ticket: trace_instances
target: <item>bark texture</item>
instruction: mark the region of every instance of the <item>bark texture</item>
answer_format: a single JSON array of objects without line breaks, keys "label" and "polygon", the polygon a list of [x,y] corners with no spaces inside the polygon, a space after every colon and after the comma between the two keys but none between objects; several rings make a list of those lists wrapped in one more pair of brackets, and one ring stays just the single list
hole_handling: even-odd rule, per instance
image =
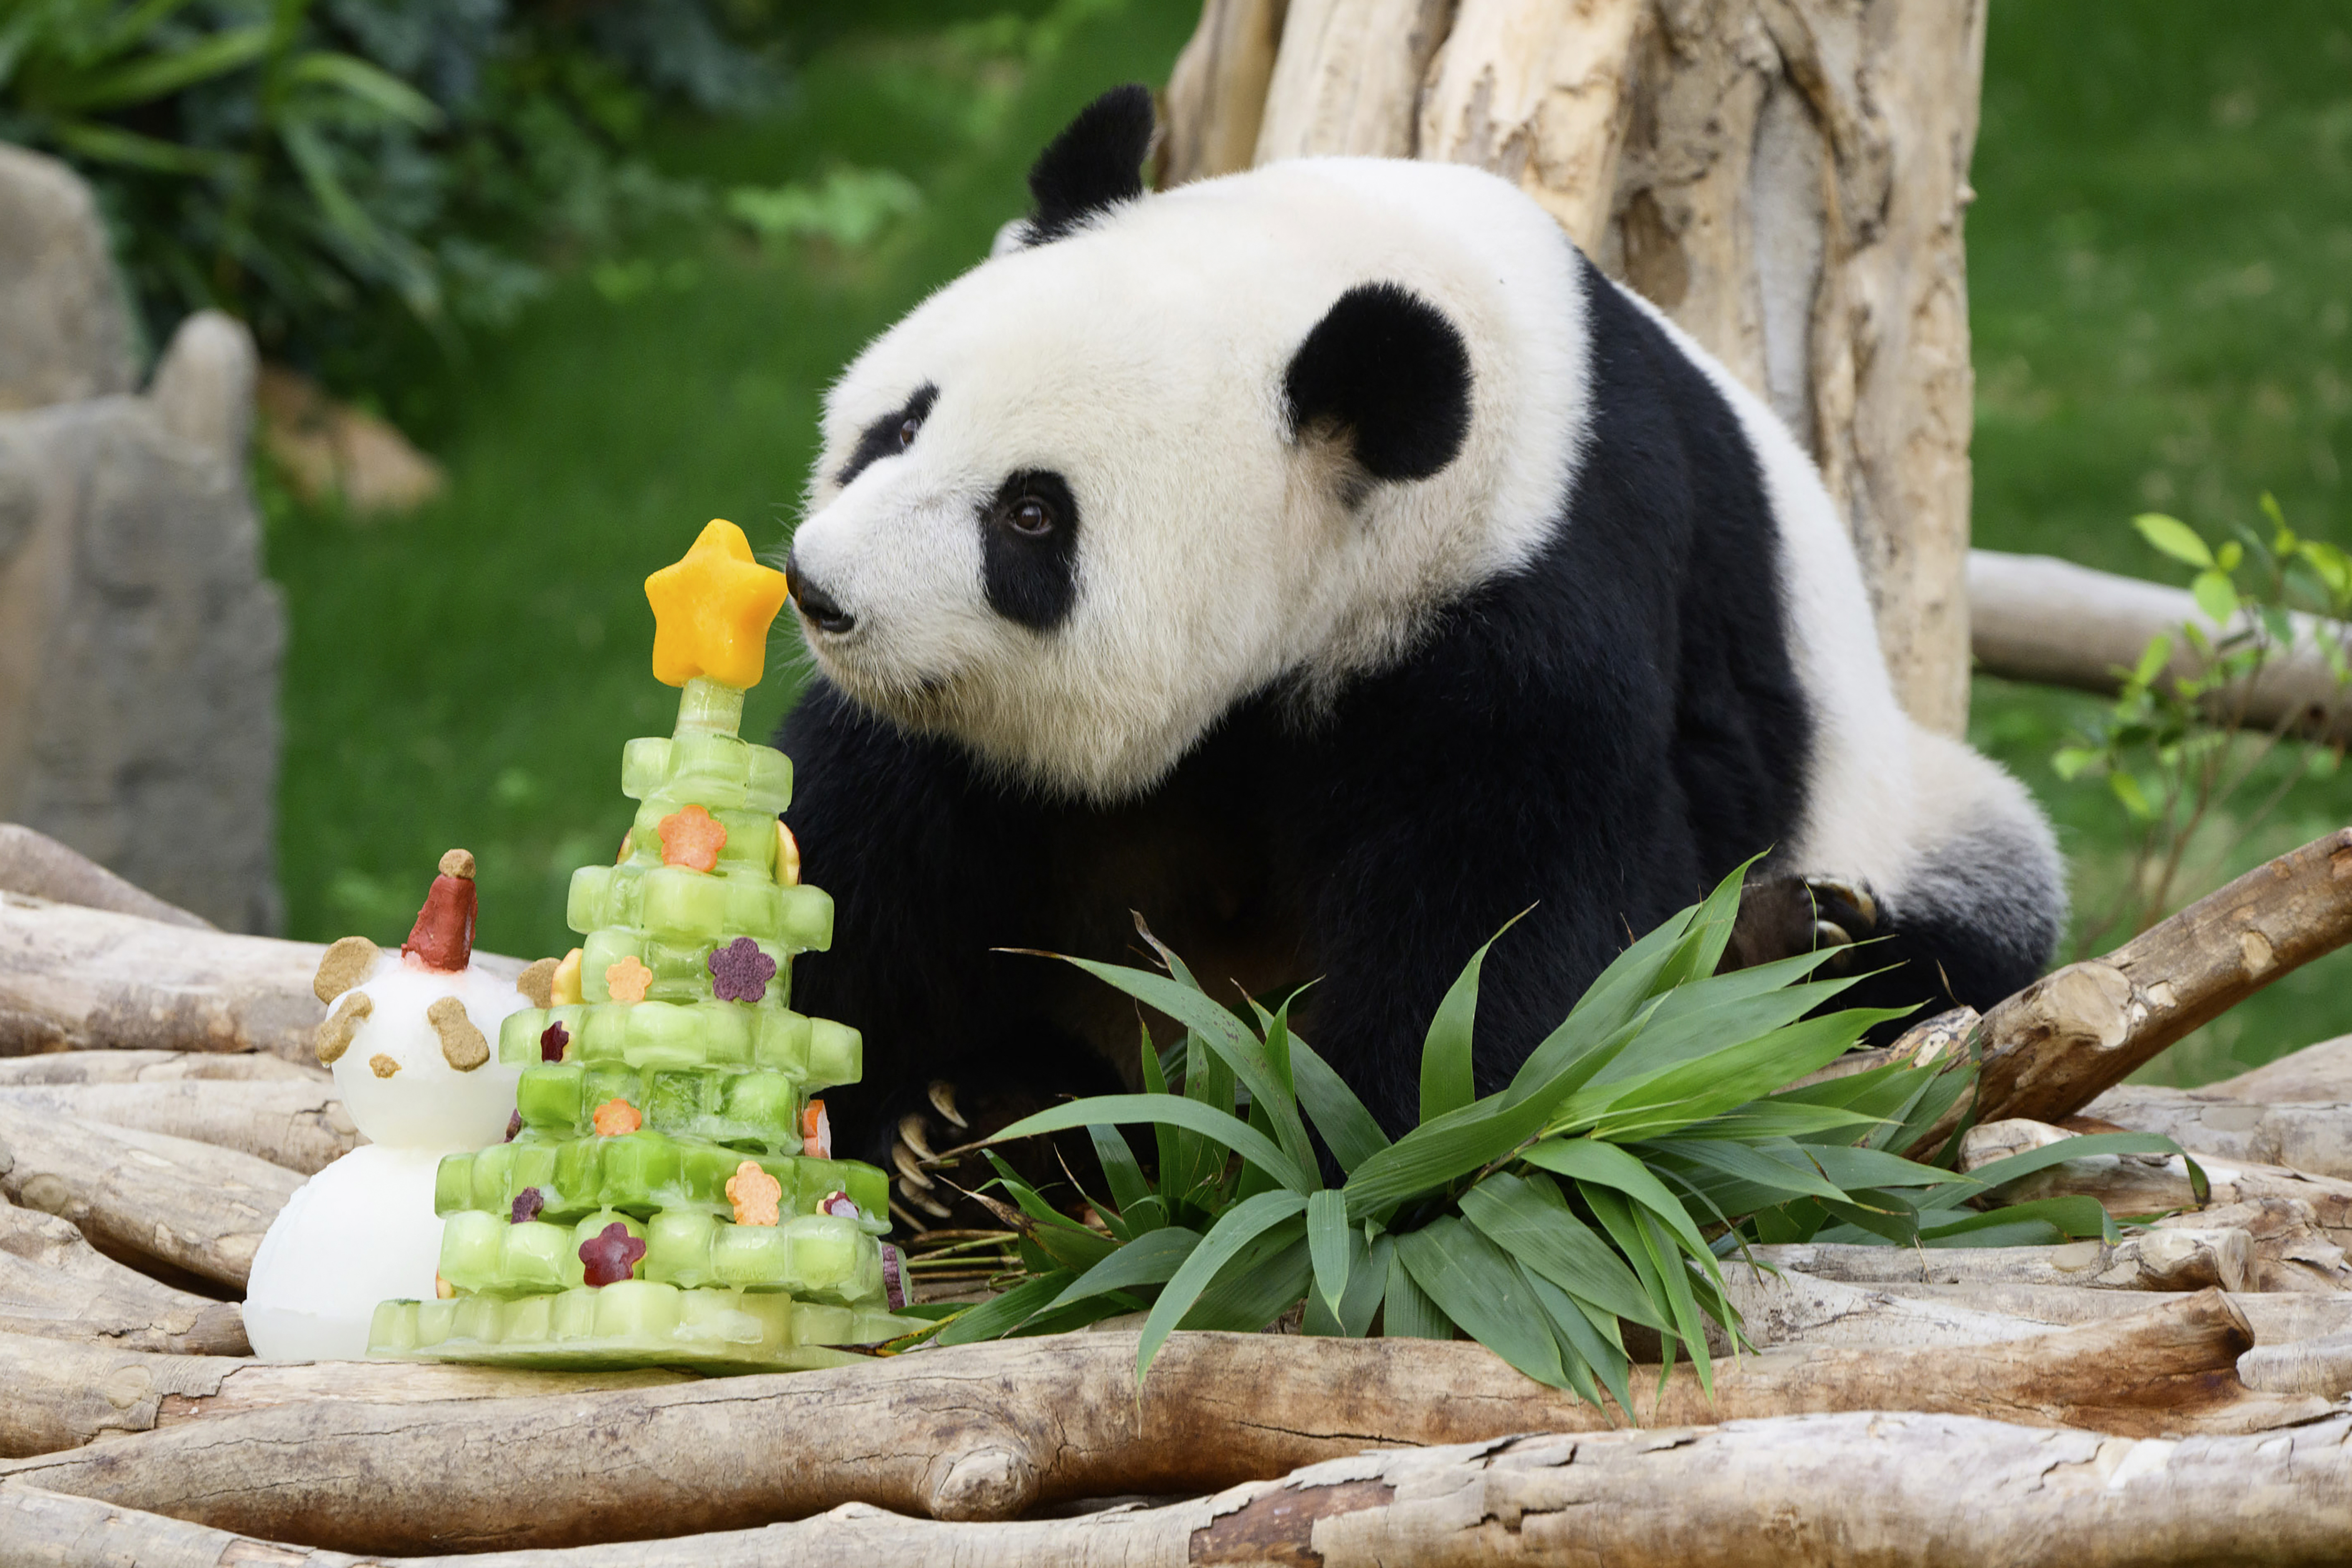
[{"label": "bark texture", "polygon": [[2201,1089],[2192,1090],[2125,1083],[2097,1097],[2072,1124],[2097,1122],[2167,1135],[2194,1154],[2292,1167],[2314,1174],[2352,1179],[2352,1102],[2266,1104]]},{"label": "bark texture", "polygon": [[1759,1247],[1751,1250],[1759,1262],[1823,1279],[1862,1285],[1887,1282],[1952,1283],[2016,1282],[2131,1291],[2178,1291],[2216,1287],[2231,1290],[2245,1289],[2252,1266],[2252,1240],[2242,1229],[2210,1228],[2153,1231],[2110,1245],[2094,1240],[2049,1247],[1930,1249],[1824,1244]]},{"label": "bark texture", "polygon": [[0,823],[0,890],[201,929],[211,929],[210,921],[160,900],[48,836],[15,823]]},{"label": "bark texture", "polygon": [[[1316,1564],[1322,1568],[1373,1568],[1377,1564],[1620,1564],[1626,1568],[1865,1568],[1984,1562],[2017,1568],[2163,1568],[2340,1563],[2352,1551],[2352,1422],[2340,1417],[2264,1436],[2130,1439],[1943,1415],[1841,1413],[1672,1430],[1541,1436],[1346,1458],[1174,1505],[1005,1523],[930,1522],[851,1502],[802,1522],[640,1543],[429,1561],[524,1568],[826,1568],[844,1563],[959,1563],[971,1568],[1168,1568],[1194,1563]],[[134,1562],[158,1568],[269,1563],[292,1568],[358,1568],[361,1558],[262,1542],[100,1501],[13,1484],[0,1487],[0,1533],[42,1568]]]},{"label": "bark texture", "polygon": [[283,1081],[331,1084],[331,1076],[314,1063],[306,1065],[259,1053],[225,1053],[123,1049],[47,1052],[26,1057],[0,1057],[0,1089],[116,1084],[154,1084],[197,1080],[244,1082]]},{"label": "bark texture", "polygon": [[[1528,1430],[1593,1431],[1608,1425],[1599,1411],[1524,1378],[1477,1345],[1453,1342],[1183,1333],[1170,1341],[1139,1396],[1132,1382],[1136,1336],[1105,1333],[921,1352],[855,1369],[562,1396],[396,1405],[335,1399],[226,1415],[0,1466],[0,1479],[92,1497],[259,1536],[362,1552],[440,1551],[564,1545],[653,1534],[689,1496],[702,1522],[728,1528],[808,1515],[851,1500],[937,1518],[1000,1519],[1076,1498],[1205,1491],[1381,1444],[1428,1445]],[[1721,1366],[1712,1406],[1683,1368],[1647,1414],[1657,1423],[1907,1404],[2128,1432],[2246,1430],[2320,1415],[2314,1398],[2248,1394],[2232,1371],[2252,1335],[2220,1292],[2200,1292],[2137,1316],[2012,1343],[1909,1352],[1804,1349]]]},{"label": "bark texture", "polygon": [[201,1355],[245,1355],[250,1352],[237,1305],[173,1289],[99,1253],[72,1224],[55,1216],[0,1202],[0,1333],[78,1341],[115,1349]]},{"label": "bark texture", "polygon": [[331,1084],[306,1079],[225,1082],[193,1079],[173,1082],[0,1087],[0,1110],[47,1118],[85,1121],[168,1135],[249,1154],[304,1175],[314,1173],[362,1142]]},{"label": "bark texture", "polygon": [[[1169,95],[1170,148],[1238,145],[1237,125],[1257,119],[1256,161],[1310,153],[1375,153],[1477,163],[1521,184],[1603,268],[1654,301],[1770,403],[1817,459],[1856,542],[1898,694],[1923,722],[1956,733],[1965,722],[1969,639],[1965,578],[1972,410],[1961,222],[1977,122],[1986,10],[1975,0],[1289,0],[1262,110],[1253,100],[1254,67],[1222,96],[1190,62],[1233,58],[1230,39],[1269,8],[1213,0]],[[1171,154],[1169,179],[1225,168],[1215,158]]]},{"label": "bark texture", "polygon": [[1250,166],[1283,29],[1287,0],[1206,0],[1199,27],[1176,61],[1163,99],[1162,136],[1158,151],[1157,184],[1164,186],[1238,171]]},{"label": "bark texture", "polygon": [[72,1221],[101,1249],[153,1259],[209,1280],[241,1289],[267,1226],[304,1178],[285,1168],[250,1155],[166,1135],[68,1121],[0,1104],[0,1191],[15,1203]]}]

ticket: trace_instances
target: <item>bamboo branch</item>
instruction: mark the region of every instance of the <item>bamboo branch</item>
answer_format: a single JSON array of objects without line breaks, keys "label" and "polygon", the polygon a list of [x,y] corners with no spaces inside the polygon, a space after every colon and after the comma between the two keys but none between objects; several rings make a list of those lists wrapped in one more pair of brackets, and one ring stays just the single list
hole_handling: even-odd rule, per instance
[{"label": "bamboo branch", "polygon": [[[1995,1005],[1982,1020],[1983,1059],[1974,1112],[1981,1122],[2021,1117],[2048,1121],[2072,1114],[2177,1040],[2271,982],[2352,939],[2352,829],[2347,827],[2269,861],[2103,957],[2067,965]],[[1939,1146],[1970,1108],[1965,1100],[1912,1148],[1915,1154]]]},{"label": "bamboo branch", "polygon": [[112,1348],[188,1354],[244,1355],[250,1352],[237,1306],[174,1289],[98,1253],[74,1226],[58,1217],[0,1203],[0,1332],[86,1342]]},{"label": "bamboo branch", "polygon": [[0,1192],[16,1203],[73,1221],[96,1245],[113,1254],[152,1258],[217,1283],[241,1288],[268,1225],[304,1179],[290,1171],[253,1156],[165,1135],[58,1120],[0,1104]]},{"label": "bamboo branch", "polygon": [[[939,1518],[1000,1519],[1075,1498],[1204,1491],[1376,1445],[1428,1445],[1538,1428],[1591,1432],[1607,1425],[1599,1411],[1528,1380],[1470,1342],[1181,1333],[1166,1345],[1139,1395],[1133,1382],[1136,1335],[1110,1332],[920,1352],[851,1369],[556,1397],[388,1405],[334,1399],[222,1415],[0,1466],[0,1477],[258,1535],[362,1552],[486,1550],[645,1537],[690,1498],[699,1521],[728,1528],[799,1517],[854,1500]],[[2120,1431],[2247,1429],[2317,1415],[2318,1402],[2248,1394],[2229,1370],[2251,1335],[2218,1291],[2172,1300],[2133,1319],[2042,1335],[2031,1343],[1904,1352],[1808,1348],[1720,1366],[1712,1406],[1683,1367],[1648,1414],[1659,1420],[1922,1404],[2051,1424],[2091,1424]]]},{"label": "bamboo branch", "polygon": [[304,1079],[280,1081],[180,1082],[0,1087],[0,1110],[50,1119],[63,1119],[164,1134],[247,1154],[306,1175],[317,1173],[362,1142],[331,1082]]},{"label": "bamboo branch", "polygon": [[[1433,1564],[1608,1563],[1626,1568],[1865,1568],[1924,1563],[1999,1563],[2006,1568],[2200,1568],[2234,1563],[2317,1568],[2352,1556],[2352,1420],[2338,1418],[2263,1436],[2125,1439],[1953,1415],[1869,1413],[1794,1416],[1680,1430],[1524,1436],[1475,1444],[1355,1455],[1175,1504],[1004,1523],[930,1522],[852,1503],[803,1522],[501,1560],[523,1568],[831,1568],[845,1563],[958,1563],[969,1568],[1171,1568],[1198,1563]],[[361,1559],[250,1538],[17,1483],[0,1487],[0,1532],[35,1562],[62,1568],[103,1564],[276,1563],[289,1568],[360,1568]],[[367,1558],[383,1568],[423,1568],[427,1560]]]}]

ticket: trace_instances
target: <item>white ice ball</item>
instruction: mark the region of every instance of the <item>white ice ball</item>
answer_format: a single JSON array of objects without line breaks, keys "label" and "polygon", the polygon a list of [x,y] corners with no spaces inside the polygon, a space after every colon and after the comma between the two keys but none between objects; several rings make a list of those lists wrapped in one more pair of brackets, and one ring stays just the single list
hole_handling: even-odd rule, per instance
[{"label": "white ice ball", "polygon": [[294,1193],[265,1235],[251,1268],[243,1316],[255,1354],[267,1361],[356,1360],[365,1356],[370,1324],[378,1303],[394,1298],[434,1299],[443,1226],[434,1208],[435,1181],[441,1152],[369,1144],[356,1149],[320,1172]]},{"label": "white ice ball", "polygon": [[[502,1066],[496,1058],[500,1025],[508,1016],[530,1005],[511,982],[472,966],[452,974],[412,967],[396,952],[386,952],[354,992],[367,997],[370,1010],[331,1069],[345,1107],[359,1131],[373,1143],[442,1152],[475,1149],[503,1140],[513,1110],[520,1068]],[[428,1008],[445,997],[456,997],[491,1053],[483,1064],[463,1072],[450,1065]]]}]

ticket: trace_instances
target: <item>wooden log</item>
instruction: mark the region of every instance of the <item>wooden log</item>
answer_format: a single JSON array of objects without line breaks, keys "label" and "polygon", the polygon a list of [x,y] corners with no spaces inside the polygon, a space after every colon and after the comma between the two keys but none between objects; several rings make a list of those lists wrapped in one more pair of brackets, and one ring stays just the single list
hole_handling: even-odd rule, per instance
[{"label": "wooden log", "polygon": [[[2185,1159],[2179,1155],[2094,1154],[2065,1162],[2000,1187],[1994,1200],[2008,1203],[2076,1194],[2095,1197],[2110,1214],[2121,1216],[2197,1210],[2200,1206]],[[2200,1158],[2197,1161],[2210,1183],[2208,1205],[2231,1205],[2270,1198],[2290,1198],[2309,1205],[2318,1231],[2334,1246],[2352,1246],[2352,1183],[2275,1166]],[[2078,1134],[2026,1119],[2011,1119],[1972,1128],[1963,1141],[1959,1166],[1966,1173],[2006,1155],[2070,1142]]]},{"label": "wooden log", "polygon": [[291,1171],[250,1155],[166,1135],[59,1120],[0,1104],[0,1191],[15,1203],[71,1220],[100,1248],[113,1254],[155,1259],[204,1279],[240,1289],[268,1224],[304,1179]]},{"label": "wooden log", "polygon": [[2268,1104],[2210,1091],[2126,1084],[2109,1089],[2089,1104],[2080,1117],[2066,1119],[2070,1131],[2103,1131],[2091,1122],[2164,1134],[2197,1155],[2290,1167],[2315,1174],[2352,1180],[2352,1104],[2344,1101]]},{"label": "wooden log", "polygon": [[241,1412],[338,1399],[383,1406],[428,1400],[482,1400],[657,1386],[696,1381],[688,1373],[658,1369],[585,1373],[564,1373],[412,1363],[333,1363],[281,1364],[213,1355],[145,1353],[0,1332],[0,1383],[10,1394],[0,1405],[0,1457],[20,1457],[62,1450],[105,1437]]},{"label": "wooden log", "polygon": [[2240,1378],[2249,1388],[2281,1394],[2309,1394],[2337,1399],[2352,1390],[2352,1331],[2277,1345],[2257,1345],[2242,1355],[2238,1364]]},{"label": "wooden log", "polygon": [[[1859,1413],[1792,1416],[1671,1430],[1527,1436],[1490,1442],[1355,1455],[1172,1504],[999,1523],[925,1521],[853,1502],[800,1522],[633,1543],[499,1556],[501,1568],[832,1568],[842,1563],[956,1563],[967,1568],[1171,1568],[1197,1563],[1318,1564],[1323,1568],[1596,1563],[1641,1568],[1885,1568],[1891,1564],[1981,1563],[2021,1568],[2192,1568],[2337,1564],[2352,1552],[2352,1422],[2341,1417],[2263,1436],[2126,1439],[1947,1415]],[[249,1537],[14,1482],[0,1488],[0,1534],[43,1568],[271,1563],[291,1568],[419,1568],[451,1559],[359,1558]]]},{"label": "wooden log", "polygon": [[[2136,1293],[2084,1289],[2078,1287],[2000,1283],[1953,1285],[1888,1282],[1874,1287],[1874,1293],[1945,1309],[2013,1319],[2049,1327],[2078,1325],[2127,1317],[2146,1310],[2147,1297]],[[2259,1344],[2288,1343],[2352,1331],[2352,1295],[2231,1292],[2227,1299],[2246,1321]]]},{"label": "wooden log", "polygon": [[2204,1086],[2197,1092],[2263,1102],[2352,1102],[2352,1035],[2313,1044],[2277,1060],[2227,1079]]},{"label": "wooden log", "polygon": [[331,1083],[332,1076],[314,1062],[307,1065],[260,1053],[226,1053],[126,1049],[49,1052],[33,1056],[0,1057],[0,1087],[11,1088],[194,1081]]},{"label": "wooden log", "polygon": [[[688,1497],[701,1522],[726,1528],[806,1515],[852,1500],[941,1518],[999,1519],[1076,1498],[1204,1491],[1375,1445],[1438,1443],[1531,1429],[1599,1430],[1602,1413],[1531,1382],[1469,1342],[1184,1333],[1171,1339],[1139,1394],[1132,1382],[1136,1336],[1107,1332],[927,1352],[851,1369],[556,1397],[386,1405],[332,1399],[228,1415],[0,1465],[0,1478],[276,1539],[366,1552],[486,1550],[637,1538],[657,1532]],[[2028,1343],[1892,1352],[1813,1347],[1720,1366],[1712,1406],[1683,1367],[1646,1413],[1654,1420],[1904,1405],[2001,1412],[2008,1419],[2138,1431],[2242,1430],[2318,1415],[2319,1401],[2245,1392],[2230,1369],[2252,1337],[2219,1291],[2174,1299],[2130,1320],[2043,1334]]]},{"label": "wooden log", "polygon": [[[268,1053],[316,1066],[311,1041],[325,1011],[311,988],[323,946],[186,928],[132,916],[0,892],[0,1057],[50,1051],[124,1048]],[[523,962],[476,950],[474,963],[500,975],[521,973]]]},{"label": "wooden log", "polygon": [[171,1289],[97,1252],[74,1225],[55,1216],[0,1202],[0,1332],[81,1341],[111,1348],[184,1354],[245,1355],[250,1352],[238,1306]]},{"label": "wooden log", "polygon": [[199,1080],[146,1083],[0,1087],[0,1110],[156,1132],[248,1154],[305,1175],[315,1173],[362,1142],[331,1082],[304,1079],[215,1082]]},{"label": "wooden log", "polygon": [[1289,0],[1254,153],[1257,163],[1320,153],[1410,158],[1416,142],[1413,109],[1433,57],[1457,21],[1454,0]]},{"label": "wooden log", "polygon": [[1206,0],[1199,26],[1174,64],[1163,99],[1156,183],[1160,188],[1248,168],[1256,144],[1288,0]]},{"label": "wooden log", "polygon": [[[2110,695],[2121,689],[2116,670],[2135,668],[2153,637],[2168,635],[2174,645],[2165,679],[2203,679],[2211,663],[2181,632],[2194,625],[2213,647],[2258,626],[2252,611],[2243,611],[2225,626],[2203,614],[2190,592],[2048,557],[1971,550],[1966,562],[1972,651],[1979,665],[1991,675]],[[2220,688],[2203,699],[2210,718],[2259,731],[2283,728],[2329,742],[2352,741],[2352,693],[2338,684],[2321,649],[2325,643],[2352,648],[2352,626],[2296,613],[2294,643],[2271,658],[2252,678]]]},{"label": "wooden log", "polygon": [[2345,1247],[2328,1240],[2320,1228],[2312,1205],[2296,1197],[2246,1198],[2189,1213],[2168,1215],[2157,1221],[2156,1229],[2230,1227],[2248,1237],[2251,1254],[2248,1289],[2257,1291],[2332,1293],[2352,1289],[2352,1268]]},{"label": "wooden log", "polygon": [[2203,1227],[2154,1231],[2109,1245],[2091,1239],[2060,1246],[1982,1248],[1923,1248],[1814,1244],[1757,1247],[1750,1250],[1754,1259],[1780,1269],[1853,1285],[1886,1282],[1960,1283],[2015,1282],[2130,1291],[2181,1291],[2217,1286],[2229,1290],[2247,1289],[2252,1266],[2252,1241],[2243,1229]]},{"label": "wooden log", "polygon": [[[2172,1043],[2277,978],[2352,939],[2352,828],[2346,827],[2269,861],[2105,956],[2067,965],[1993,1006],[1982,1022],[1983,1059],[1972,1111],[1980,1122],[2023,1117],[2049,1122],[2074,1113]],[[1965,1100],[1914,1145],[1914,1153],[1939,1146],[1971,1107]]]},{"label": "wooden log", "polygon": [[0,823],[0,891],[134,916],[156,921],[205,931],[215,930],[206,920],[154,896],[45,834],[16,823]]}]

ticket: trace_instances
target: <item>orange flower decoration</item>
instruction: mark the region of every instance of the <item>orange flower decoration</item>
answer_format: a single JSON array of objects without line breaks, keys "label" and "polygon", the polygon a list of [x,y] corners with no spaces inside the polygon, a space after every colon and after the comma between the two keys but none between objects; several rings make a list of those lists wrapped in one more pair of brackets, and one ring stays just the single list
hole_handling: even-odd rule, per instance
[{"label": "orange flower decoration", "polygon": [[635,1107],[625,1100],[615,1098],[604,1103],[595,1110],[593,1119],[593,1129],[599,1136],[611,1137],[633,1133],[642,1127],[642,1116]]},{"label": "orange flower decoration", "polygon": [[663,847],[662,859],[666,866],[683,867],[706,873],[713,871],[728,837],[726,827],[699,805],[690,805],[661,820],[657,829]]},{"label": "orange flower decoration", "polygon": [[614,1002],[634,1004],[644,1001],[653,973],[634,955],[627,955],[606,968],[604,977],[610,997]]},{"label": "orange flower decoration", "polygon": [[814,1098],[808,1101],[802,1113],[801,1121],[804,1154],[809,1158],[830,1159],[832,1155],[831,1129],[824,1100],[820,1098]]},{"label": "orange flower decoration", "polygon": [[791,887],[799,884],[801,870],[800,854],[795,838],[781,819],[777,824],[778,844],[776,879],[782,886]]},{"label": "orange flower decoration", "polygon": [[782,1194],[782,1184],[755,1162],[748,1159],[740,1163],[735,1174],[725,1184],[725,1191],[733,1205],[734,1220],[737,1225],[772,1226],[779,1223],[779,1204]]}]

